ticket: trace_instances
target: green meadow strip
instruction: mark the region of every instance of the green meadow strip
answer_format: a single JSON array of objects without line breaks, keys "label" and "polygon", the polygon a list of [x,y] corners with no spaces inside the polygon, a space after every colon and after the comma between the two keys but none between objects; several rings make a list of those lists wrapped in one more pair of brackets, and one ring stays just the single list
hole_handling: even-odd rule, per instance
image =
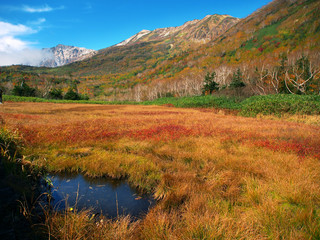
[{"label": "green meadow strip", "polygon": [[122,105],[126,104],[131,105],[169,105],[182,108],[212,108],[223,109],[238,110],[240,111],[240,115],[253,117],[259,114],[266,115],[275,115],[280,116],[284,114],[320,115],[320,95],[299,95],[279,94],[277,95],[253,96],[241,101],[235,98],[222,96],[215,96],[211,95],[205,96],[196,96],[176,98],[174,97],[161,98],[151,101],[138,102],[130,101],[105,101],[83,100],[56,100],[33,97],[24,97],[8,95],[4,95],[4,101],[21,102],[38,102],[61,103],[101,104],[114,105]]},{"label": "green meadow strip", "polygon": [[13,102],[38,102],[57,103],[70,103],[89,104],[110,104],[114,105],[119,104],[137,104],[136,102],[124,101],[117,101],[109,102],[105,101],[85,100],[65,100],[49,99],[34,97],[28,97],[9,95],[4,95],[3,98],[5,103],[6,101]]},{"label": "green meadow strip", "polygon": [[313,115],[320,115],[320,95],[286,95],[282,94],[280,95],[255,96],[245,99],[241,104],[241,115],[246,116],[256,116],[257,114],[270,115],[277,115],[290,114]]}]

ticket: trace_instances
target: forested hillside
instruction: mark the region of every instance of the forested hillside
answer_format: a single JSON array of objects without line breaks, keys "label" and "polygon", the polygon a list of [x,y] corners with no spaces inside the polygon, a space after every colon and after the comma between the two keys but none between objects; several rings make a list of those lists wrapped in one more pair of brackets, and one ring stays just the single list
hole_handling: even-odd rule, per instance
[{"label": "forested hillside", "polygon": [[103,100],[149,100],[165,96],[180,96],[218,93],[230,95],[245,96],[278,93],[312,94],[319,93],[320,87],[319,79],[320,53],[320,0],[276,0],[241,20],[225,15],[212,15],[200,20],[188,22],[182,26],[174,28],[158,29],[146,33],[141,37],[122,45],[110,47],[99,51],[94,57],[59,68],[38,68],[19,66],[0,68],[2,87],[9,92],[22,81],[38,89],[38,95],[47,96],[54,88],[65,92],[71,88],[80,93],[85,94],[91,98]]}]

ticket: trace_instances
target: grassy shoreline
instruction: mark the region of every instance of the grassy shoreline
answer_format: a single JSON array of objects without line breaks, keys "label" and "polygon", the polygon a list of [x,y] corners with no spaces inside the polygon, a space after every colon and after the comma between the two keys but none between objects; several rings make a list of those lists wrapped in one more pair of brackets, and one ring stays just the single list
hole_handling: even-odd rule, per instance
[{"label": "grassy shoreline", "polygon": [[4,95],[4,101],[23,102],[37,102],[60,103],[96,104],[109,105],[164,105],[183,108],[209,108],[233,110],[237,111],[242,116],[249,116],[254,117],[260,114],[265,115],[273,115],[280,116],[286,114],[292,115],[296,114],[305,115],[320,115],[320,95],[288,95],[280,94],[278,95],[254,96],[243,100],[222,96],[219,97],[210,95],[208,96],[200,96],[176,98],[172,97],[166,98],[162,98],[151,101],[138,102],[128,101],[118,101],[108,102],[104,101],[82,100],[72,101],[74,100],[54,100],[32,97],[21,97],[9,95]]}]

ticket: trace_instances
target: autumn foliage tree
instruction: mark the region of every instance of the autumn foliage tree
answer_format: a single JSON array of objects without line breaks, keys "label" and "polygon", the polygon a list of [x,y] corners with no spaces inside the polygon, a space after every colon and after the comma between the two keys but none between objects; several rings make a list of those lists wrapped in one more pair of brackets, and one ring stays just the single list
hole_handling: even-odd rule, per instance
[{"label": "autumn foliage tree", "polygon": [[299,59],[297,59],[295,63],[290,66],[285,73],[285,84],[288,91],[293,94],[307,94],[310,89],[310,84],[312,83],[316,76],[320,75],[320,70],[314,66],[312,64],[307,56],[302,55]]}]

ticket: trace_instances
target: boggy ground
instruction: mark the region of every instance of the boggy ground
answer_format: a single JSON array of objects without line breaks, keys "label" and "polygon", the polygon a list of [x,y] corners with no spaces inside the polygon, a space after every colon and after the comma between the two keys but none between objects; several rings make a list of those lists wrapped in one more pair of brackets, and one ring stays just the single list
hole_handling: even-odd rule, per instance
[{"label": "boggy ground", "polygon": [[121,106],[37,103],[5,103],[1,108],[1,116],[7,128],[18,130],[25,141],[25,156],[33,165],[44,166],[50,171],[80,171],[90,176],[97,177],[107,175],[116,178],[127,177],[130,182],[145,191],[152,192],[159,202],[142,220],[132,222],[126,217],[94,223],[88,212],[54,214],[47,218],[46,224],[52,236],[61,239],[263,239],[320,239],[320,126],[277,120],[239,117],[208,109],[181,109],[162,106]]}]

